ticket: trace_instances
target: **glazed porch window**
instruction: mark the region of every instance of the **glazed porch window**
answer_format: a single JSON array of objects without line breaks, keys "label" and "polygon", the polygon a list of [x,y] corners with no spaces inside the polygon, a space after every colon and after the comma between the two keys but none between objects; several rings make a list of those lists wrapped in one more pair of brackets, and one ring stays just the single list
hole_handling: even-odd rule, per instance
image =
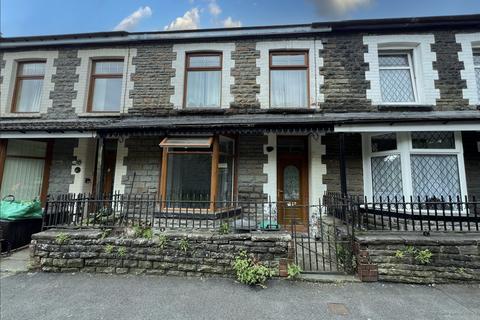
[{"label": "glazed porch window", "polygon": [[175,137],[165,138],[160,144],[163,149],[163,155],[161,185],[161,197],[169,208],[199,208],[210,209],[227,206],[232,201],[233,193],[234,161],[234,140],[223,136],[214,137]]},{"label": "glazed porch window", "polygon": [[219,108],[221,104],[221,97],[222,55],[219,53],[189,53],[186,57],[186,88],[184,105],[188,108]]},{"label": "glazed porch window", "polygon": [[124,63],[123,60],[94,60],[92,63],[92,69],[90,83],[90,91],[89,102],[87,107],[87,111],[92,112],[119,112],[121,108],[121,101]]},{"label": "glazed porch window", "polygon": [[270,106],[274,108],[308,108],[308,52],[290,52],[270,52]]},{"label": "glazed porch window", "polygon": [[379,56],[379,70],[380,82],[382,101],[386,103],[407,103],[416,101],[416,91],[412,57],[412,51],[380,51]]},{"label": "glazed porch window", "polygon": [[42,93],[45,70],[45,61],[32,61],[30,62],[19,62],[18,64],[17,75],[14,92],[14,98],[12,108],[12,112],[25,113],[35,113],[40,111],[40,108]]}]

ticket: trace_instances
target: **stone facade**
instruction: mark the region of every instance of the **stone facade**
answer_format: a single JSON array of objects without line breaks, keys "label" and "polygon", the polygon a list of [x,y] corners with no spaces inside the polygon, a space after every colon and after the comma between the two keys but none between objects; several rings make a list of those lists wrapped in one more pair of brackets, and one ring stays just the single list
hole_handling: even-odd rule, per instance
[{"label": "stone facade", "polygon": [[[375,269],[378,269],[378,280],[382,281],[429,284],[433,283],[480,282],[480,233],[432,233],[427,237],[420,233],[406,232],[379,233],[369,232],[368,234],[356,236],[357,248],[357,260],[369,260],[369,263],[363,263],[365,267],[369,268],[370,275],[375,275]],[[432,253],[431,261],[423,264],[414,258],[416,254],[410,254],[405,251],[408,246],[417,251],[427,250]],[[403,252],[403,257],[399,257],[398,251]],[[359,263],[359,270],[364,270]],[[367,277],[367,280],[374,280]]]},{"label": "stone facade", "polygon": [[173,104],[170,103],[170,97],[175,91],[181,88],[174,88],[171,84],[171,80],[175,74],[175,70],[172,67],[172,62],[175,56],[171,44],[151,44],[147,45],[141,45],[137,46],[137,56],[132,60],[135,67],[135,73],[131,76],[134,83],[134,88],[130,93],[130,98],[133,98],[133,108],[128,111],[132,114],[166,114],[173,109]]},{"label": "stone facade", "polygon": [[267,136],[255,136],[240,136],[238,143],[238,159],[237,163],[238,187],[238,197],[239,201],[250,201],[267,200],[267,195],[263,193],[263,184],[267,182],[267,176],[263,172],[263,165],[268,162],[268,158],[264,151],[264,145],[267,144],[268,140]]},{"label": "stone facade", "polygon": [[74,181],[74,176],[71,172],[72,165],[72,161],[76,160],[74,153],[74,148],[78,146],[78,139],[56,139],[54,141],[52,155],[52,161],[50,171],[49,181],[48,194],[63,194],[68,193],[69,187]]},{"label": "stone facade", "polygon": [[74,88],[75,83],[78,81],[78,74],[76,74],[76,69],[80,64],[80,58],[78,58],[78,52],[74,49],[65,49],[59,51],[58,58],[54,60],[54,65],[56,68],[56,73],[52,77],[52,81],[54,84],[54,89],[50,94],[50,99],[52,99],[52,107],[47,112],[46,118],[65,119],[77,117],[75,110],[72,106],[72,102],[77,93]]},{"label": "stone facade", "polygon": [[[345,134],[345,153],[346,165],[347,187],[348,194],[363,195],[363,173],[362,150],[362,140],[360,134]],[[339,139],[337,134],[327,134],[322,138],[322,142],[326,145],[326,154],[322,156],[322,161],[327,167],[326,173],[323,177],[323,182],[327,187],[327,192],[341,192],[340,179]]]},{"label": "stone facade", "polygon": [[[244,251],[253,256],[269,267],[276,269],[278,274],[280,261],[288,259],[288,253],[291,237],[288,233],[278,232],[233,234],[221,235],[211,232],[195,232],[169,231],[161,234],[167,239],[162,246],[159,242],[159,237],[155,236],[153,240],[112,237],[102,238],[102,231],[96,230],[84,230],[74,231],[53,229],[32,235],[31,252],[33,267],[48,272],[90,272],[126,274],[124,273],[187,276],[218,275],[233,276],[232,265],[236,256],[239,252]],[[67,240],[61,244],[56,241],[59,233],[69,236]],[[188,244],[186,249],[181,249],[180,244],[181,240]]]},{"label": "stone facade", "polygon": [[143,193],[157,194],[159,189],[159,181],[161,173],[162,154],[162,150],[159,146],[159,144],[163,138],[161,137],[133,137],[125,140],[125,145],[128,149],[128,155],[124,159],[124,163],[127,168],[127,174],[122,179],[122,184],[124,184],[126,193],[138,194]]}]

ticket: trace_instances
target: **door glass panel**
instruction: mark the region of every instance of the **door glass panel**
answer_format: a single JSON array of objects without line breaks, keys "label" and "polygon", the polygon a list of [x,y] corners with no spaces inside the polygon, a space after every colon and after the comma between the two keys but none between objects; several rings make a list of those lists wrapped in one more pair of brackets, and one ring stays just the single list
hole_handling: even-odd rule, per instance
[{"label": "door glass panel", "polygon": [[292,165],[290,165],[284,168],[284,200],[287,201],[294,200],[298,200],[300,196],[300,174],[298,168]]}]

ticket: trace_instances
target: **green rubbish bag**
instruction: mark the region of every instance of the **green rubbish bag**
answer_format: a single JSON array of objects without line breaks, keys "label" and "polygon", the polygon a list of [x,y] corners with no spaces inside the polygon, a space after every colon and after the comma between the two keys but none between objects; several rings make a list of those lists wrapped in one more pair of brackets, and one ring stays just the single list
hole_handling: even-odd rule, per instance
[{"label": "green rubbish bag", "polygon": [[28,201],[4,200],[6,199],[0,201],[0,219],[5,220],[9,220],[11,221],[16,220],[42,218],[42,209],[40,201],[36,200]]}]

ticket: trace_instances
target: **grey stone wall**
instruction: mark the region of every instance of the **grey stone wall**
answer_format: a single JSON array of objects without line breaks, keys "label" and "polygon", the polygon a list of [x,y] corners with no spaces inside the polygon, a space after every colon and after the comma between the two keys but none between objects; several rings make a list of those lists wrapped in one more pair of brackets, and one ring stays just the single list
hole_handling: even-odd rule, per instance
[{"label": "grey stone wall", "polygon": [[465,171],[466,175],[468,196],[476,196],[476,199],[480,199],[480,153],[477,144],[480,140],[480,132],[462,132],[462,136],[464,152]]},{"label": "grey stone wall", "polygon": [[173,106],[170,102],[170,96],[174,94],[174,88],[171,84],[171,80],[175,73],[175,69],[172,68],[172,62],[175,58],[172,44],[151,44],[147,45],[141,45],[137,46],[137,55],[133,59],[133,64],[135,67],[135,73],[131,75],[134,83],[134,88],[130,93],[130,97],[133,98],[133,108],[128,111],[132,114],[165,114],[172,110]]},{"label": "grey stone wall", "polygon": [[52,75],[52,81],[54,84],[54,90],[50,94],[50,99],[52,99],[52,107],[47,110],[46,118],[64,119],[71,118],[76,118],[75,110],[72,106],[72,101],[76,96],[77,92],[74,89],[74,85],[78,80],[79,76],[76,72],[76,67],[80,65],[80,58],[78,58],[78,51],[74,49],[60,49],[58,57],[54,61],[54,65],[56,68],[56,74]]},{"label": "grey stone wall", "polygon": [[238,197],[239,201],[259,201],[257,200],[267,199],[267,195],[263,193],[263,184],[267,182],[267,175],[263,173],[263,165],[268,162],[268,157],[264,154],[263,147],[268,141],[268,136],[242,136],[239,137],[238,146],[238,159],[237,163],[238,181]]},{"label": "grey stone wall", "polygon": [[[128,153],[124,160],[124,163],[127,167],[127,174],[122,178],[122,182],[125,186],[125,193],[128,194],[132,190],[132,194],[147,193],[156,194],[158,191],[161,172],[162,150],[159,146],[159,144],[163,138],[161,137],[132,137],[125,140],[125,145],[128,149]],[[133,177],[135,173],[135,180]]]},{"label": "grey stone wall", "polygon": [[78,139],[55,139],[54,142],[52,156],[52,161],[50,171],[49,181],[48,194],[63,194],[68,193],[69,185],[74,182],[74,177],[71,173],[72,161],[76,160],[73,154],[74,148],[78,146]]},{"label": "grey stone wall", "polygon": [[[419,233],[410,232],[378,233],[369,233],[362,235],[356,235],[356,241],[362,258],[369,258],[371,265],[378,266],[378,280],[383,281],[430,284],[431,283],[476,282],[480,282],[480,233],[432,233],[428,238]],[[408,245],[416,250],[428,250],[433,254],[430,262],[422,265],[414,256],[405,252]],[[403,257],[396,256],[397,251],[404,251]]]},{"label": "grey stone wall", "polygon": [[[155,236],[153,240],[125,238],[114,236],[102,239],[102,231],[88,230],[52,230],[32,235],[31,254],[33,267],[46,272],[86,272],[109,273],[162,274],[180,276],[200,276],[208,274],[227,275],[233,275],[232,264],[240,251],[245,251],[249,254],[254,256],[266,265],[277,270],[277,276],[281,259],[287,259],[291,236],[287,233],[280,232],[231,234],[221,235],[211,232],[194,232],[170,231],[162,233],[166,237],[166,242],[162,247],[159,243],[159,238]],[[56,237],[61,231],[70,238],[64,243],[60,244],[56,243]],[[180,249],[180,242],[183,238],[189,242],[187,250]],[[109,253],[105,246],[111,246],[112,250]]]},{"label": "grey stone wall", "polygon": [[367,111],[372,111],[371,101],[366,99],[366,91],[370,86],[369,81],[365,80],[365,73],[368,69],[368,64],[364,62],[364,54],[367,49],[364,45],[362,35],[338,35],[321,39],[325,48],[319,52],[323,58],[324,66],[320,68],[320,74],[324,76],[324,83],[320,89],[324,96],[325,102],[320,104],[321,110],[327,112],[344,112]]},{"label": "grey stone wall", "polygon": [[433,67],[438,71],[439,79],[435,81],[435,87],[440,90],[440,99],[437,99],[436,109],[440,111],[443,110],[456,110],[467,109],[468,105],[468,101],[464,99],[462,89],[466,88],[466,81],[461,79],[460,71],[464,69],[463,62],[460,62],[458,56],[458,52],[461,51],[461,45],[456,43],[455,32],[449,31],[439,31],[434,33],[435,37],[435,42],[432,46],[432,52],[436,53],[437,60],[434,62]]},{"label": "grey stone wall", "polygon": [[234,77],[235,81],[231,88],[231,92],[234,97],[234,102],[230,104],[232,108],[239,112],[247,112],[251,109],[259,109],[260,105],[256,96],[260,91],[260,85],[257,83],[256,78],[260,73],[260,68],[256,66],[256,59],[260,57],[260,52],[256,48],[256,41],[237,41],[235,44],[235,50],[232,55],[235,65],[230,74]]},{"label": "grey stone wall", "polygon": [[[360,134],[345,134],[345,154],[346,164],[347,186],[347,190],[350,194],[359,195],[363,195],[363,173],[362,150],[362,140]],[[339,149],[338,134],[331,134],[327,133],[322,139],[322,143],[326,146],[326,154],[322,156],[322,161],[327,167],[326,173],[323,177],[323,183],[326,184],[328,192],[341,192],[340,181],[340,166]]]},{"label": "grey stone wall", "polygon": [[[4,59],[3,61],[3,54],[4,53],[0,52],[0,70],[4,69],[5,67],[5,63],[6,63]],[[3,76],[0,75],[0,86],[3,82]],[[0,94],[2,94],[1,91]]]}]

